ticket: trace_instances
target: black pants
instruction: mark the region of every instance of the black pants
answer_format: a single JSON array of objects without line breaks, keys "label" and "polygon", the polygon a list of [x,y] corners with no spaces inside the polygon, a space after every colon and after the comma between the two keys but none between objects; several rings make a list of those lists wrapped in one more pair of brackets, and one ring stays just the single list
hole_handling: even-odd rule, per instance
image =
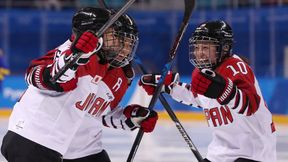
[{"label": "black pants", "polygon": [[60,153],[38,144],[19,135],[11,131],[8,131],[4,137],[2,142],[1,151],[2,155],[5,157],[8,162],[62,162],[62,157]]},{"label": "black pants", "polygon": [[111,162],[111,161],[106,151],[104,149],[103,151],[97,154],[91,155],[86,157],[75,159],[69,160],[71,159],[67,160],[69,159],[64,159],[63,162]]},{"label": "black pants", "polygon": [[[233,162],[256,162],[258,161],[250,160],[251,159],[238,158],[238,159]],[[200,162],[212,162],[208,160],[209,159],[205,159]]]}]

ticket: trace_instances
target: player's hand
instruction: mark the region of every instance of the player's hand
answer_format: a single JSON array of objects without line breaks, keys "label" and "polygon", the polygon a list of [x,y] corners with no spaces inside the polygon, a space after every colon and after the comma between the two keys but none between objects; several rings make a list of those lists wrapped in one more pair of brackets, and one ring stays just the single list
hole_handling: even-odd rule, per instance
[{"label": "player's hand", "polygon": [[44,77],[44,79],[46,83],[50,88],[59,92],[66,92],[75,89],[77,86],[78,79],[76,76],[76,69],[72,69],[70,68],[62,75],[57,79],[56,84],[52,84],[50,81],[50,78],[54,76],[55,74],[59,73],[59,70],[63,68],[63,67],[72,56],[72,54],[71,50],[67,50],[61,53],[59,52],[60,51],[56,52],[54,62],[50,68],[48,68],[47,72],[46,70],[44,76],[50,76],[48,77]]},{"label": "player's hand", "polygon": [[[152,74],[144,74],[146,75],[142,75],[138,83],[141,87],[142,86],[148,95],[153,95],[155,91],[157,84],[158,83],[161,76],[162,75]],[[166,92],[166,93],[170,94],[171,91],[174,86],[179,80],[179,73],[173,73],[170,71],[169,71],[164,81],[164,85],[162,91],[162,92]]]},{"label": "player's hand", "polygon": [[128,119],[124,122],[131,128],[129,129],[133,130],[140,127],[144,132],[151,132],[154,130],[156,123],[158,119],[158,115],[156,111],[152,110],[150,110],[147,108],[141,106],[139,105],[134,104],[127,106],[124,110],[124,114],[127,118]]},{"label": "player's hand", "polygon": [[85,32],[81,34],[78,38],[75,39],[71,47],[73,54],[75,54],[79,52],[81,52],[83,53],[76,63],[79,65],[84,65],[88,63],[89,61],[90,56],[94,54],[96,52],[101,48],[103,44],[103,40],[102,38],[98,38],[92,31],[85,31]]},{"label": "player's hand", "polygon": [[192,92],[203,95],[210,98],[217,99],[218,102],[222,105],[228,104],[230,100],[235,96],[236,92],[236,87],[230,79],[228,78],[223,77],[215,72],[211,70],[207,69],[202,69],[202,70],[195,74],[195,75],[192,79]]},{"label": "player's hand", "polygon": [[[52,78],[55,74],[59,73],[59,70],[63,68],[66,63],[71,59],[72,55],[72,54],[71,50],[67,50],[61,53],[59,52],[56,52],[56,57],[55,55],[54,64],[53,62],[51,70],[51,74]],[[72,69],[70,67],[64,74],[60,76],[60,78],[55,82],[60,83],[65,83],[71,80],[71,79],[75,78],[75,75],[76,69]]]}]

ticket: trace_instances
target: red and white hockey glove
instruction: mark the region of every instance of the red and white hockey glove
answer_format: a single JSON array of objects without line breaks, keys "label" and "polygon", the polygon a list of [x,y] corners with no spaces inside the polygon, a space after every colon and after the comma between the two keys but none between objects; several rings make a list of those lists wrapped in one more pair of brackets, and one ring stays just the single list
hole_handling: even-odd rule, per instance
[{"label": "red and white hockey glove", "polygon": [[[28,83],[29,84],[34,86],[40,89],[47,90],[51,90],[59,92],[66,92],[74,89],[77,87],[77,83],[78,79],[77,78],[73,78],[64,82],[60,82],[58,81],[54,84],[53,85],[50,81],[51,77],[51,66],[50,68],[43,65],[39,65],[37,66],[32,68],[31,70],[32,71],[27,74],[26,74],[25,78]],[[65,74],[67,74],[66,72]],[[74,73],[73,75],[75,75]]]},{"label": "red and white hockey glove", "polygon": [[76,62],[77,65],[84,65],[88,63],[89,61],[90,56],[94,54],[96,52],[101,48],[103,44],[103,40],[102,38],[98,38],[93,32],[89,31],[85,31],[85,32],[81,34],[78,38],[75,39],[71,47],[73,54],[75,54],[79,52],[83,52],[84,54],[81,55],[81,56]]},{"label": "red and white hockey glove", "polygon": [[[148,95],[153,95],[155,91],[157,84],[158,83],[161,76],[162,75],[152,74],[145,74],[143,75],[142,75],[138,83],[141,87],[142,86]],[[170,94],[171,91],[174,86],[179,80],[179,73],[173,73],[170,71],[169,71],[164,81],[164,85],[162,91],[162,92],[166,92],[166,93]]]},{"label": "red and white hockey glove", "polygon": [[[75,73],[76,73],[76,69],[71,69],[69,68],[56,82],[55,86],[51,83],[50,83],[47,85],[51,88],[49,89],[55,90],[61,92],[65,91],[64,92],[72,90],[76,88],[77,86],[78,78],[76,78]],[[72,51],[71,50],[67,50],[61,53],[60,51],[58,51],[56,52],[54,62],[52,65],[52,67],[47,69],[45,73],[49,73],[48,72],[47,70],[50,69],[50,76],[52,77],[59,72],[60,69],[68,62],[72,55]],[[44,78],[46,82],[50,82],[49,79],[51,78],[46,77],[46,79]],[[44,76],[48,76],[48,74],[44,74],[46,75]]]},{"label": "red and white hockey glove", "polygon": [[156,111],[152,110],[150,110],[147,108],[141,106],[139,105],[133,104],[126,107],[125,108],[123,113],[127,118],[125,122],[131,130],[133,130],[137,128],[141,128],[144,132],[151,132],[154,130],[156,123],[158,119],[158,115]]},{"label": "red and white hockey glove", "polygon": [[[72,56],[72,54],[71,50],[67,50],[61,53],[59,52],[61,51],[56,52],[54,62],[52,66],[51,73],[51,75],[52,77],[59,72],[59,71],[69,60]],[[75,75],[76,69],[69,69],[56,81],[59,83],[65,83],[69,81],[75,77]]]},{"label": "red and white hockey glove", "polygon": [[217,99],[218,102],[222,105],[224,105],[228,103],[232,100],[236,93],[237,88],[229,78],[222,77],[222,76],[211,70],[207,69],[203,69],[194,75],[192,79],[192,92],[203,95],[209,98]]}]

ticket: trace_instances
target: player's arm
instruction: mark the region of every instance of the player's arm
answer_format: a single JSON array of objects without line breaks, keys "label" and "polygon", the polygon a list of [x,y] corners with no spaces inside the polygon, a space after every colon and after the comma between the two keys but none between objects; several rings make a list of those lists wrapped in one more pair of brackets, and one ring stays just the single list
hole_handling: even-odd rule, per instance
[{"label": "player's arm", "polygon": [[[157,113],[153,110],[149,110],[148,108],[138,105],[135,104],[127,106],[123,109],[118,106],[118,105],[125,93],[128,87],[128,83],[133,80],[126,78],[128,80],[124,80],[124,78],[121,78],[125,81],[121,82],[126,84],[121,86],[121,90],[116,91],[118,92],[113,92],[113,89],[110,90],[112,91],[114,96],[114,100],[111,102],[110,107],[113,110],[102,116],[102,121],[103,125],[110,128],[128,130],[134,130],[137,128],[142,128],[144,132],[152,132],[156,124],[158,117]],[[107,79],[106,80],[106,76],[103,80],[104,82],[113,80],[114,77]],[[112,86],[108,83],[106,83],[110,88]],[[120,74],[119,72],[115,74]]]},{"label": "player's arm", "polygon": [[156,112],[148,109],[139,105],[130,105],[123,109],[118,106],[120,102],[132,81],[134,77],[134,71],[130,63],[122,68],[116,68],[111,70],[107,72],[106,76],[102,80],[107,86],[112,94],[113,93],[114,98],[110,105],[112,111],[111,111],[106,114],[102,116],[102,122],[104,126],[117,129],[129,130],[133,130],[140,127],[146,132],[150,132],[154,129],[158,116]]},{"label": "player's arm", "polygon": [[[26,79],[27,83],[36,87],[40,89],[47,90],[51,90],[59,92],[64,92],[72,90],[76,88],[78,79],[75,74],[78,67],[79,66],[87,64],[89,61],[89,57],[102,47],[102,42],[98,43],[98,38],[90,31],[85,32],[71,44],[67,45],[68,47],[62,51],[58,49],[50,51],[44,56],[38,59],[32,61],[26,73]],[[82,52],[84,53],[76,62],[73,66],[69,69],[57,80],[55,84],[52,84],[50,81],[51,77],[58,73],[61,68],[71,59],[73,55],[78,52]]]},{"label": "player's arm", "polygon": [[136,129],[137,128],[141,128],[145,132],[151,132],[154,130],[156,123],[158,119],[158,115],[156,111],[152,110],[149,110],[148,108],[140,106],[141,105],[131,104],[133,105],[129,105],[123,109],[119,108],[117,108],[103,116],[102,117],[102,122],[104,126],[116,129],[131,130],[131,131]]},{"label": "player's arm", "polygon": [[[162,91],[163,92],[170,94],[173,99],[181,103],[192,106],[197,107],[198,107],[198,103],[196,101],[194,94],[192,93],[190,84],[180,82],[179,79],[179,74],[177,73],[173,73],[169,71],[164,81],[164,85]],[[146,75],[142,75],[139,81],[139,85],[144,88],[145,92],[149,95],[153,95],[155,91],[159,78],[160,80],[160,75],[152,74],[144,74]]]},{"label": "player's arm", "polygon": [[[256,112],[258,110],[261,99],[261,98],[258,94],[256,87],[258,87],[255,82],[256,78],[253,72],[249,66],[243,62],[240,63],[240,65],[238,61],[238,64],[233,64],[229,66],[224,74],[226,76],[231,79],[236,88],[236,92],[235,96],[227,105],[235,111],[236,111],[240,114],[243,114],[249,116]],[[239,69],[242,68],[241,70]]]},{"label": "player's arm", "polygon": [[209,98],[216,99],[220,105],[226,105],[230,108],[236,111],[240,114],[243,114],[249,116],[256,112],[259,106],[260,98],[255,88],[255,79],[252,70],[243,63],[241,65],[245,66],[246,71],[244,72],[239,71],[239,73],[235,73],[235,69],[237,69],[238,64],[232,64],[227,68],[223,70],[218,73],[207,69],[202,69],[201,71],[197,71],[193,77],[192,82],[192,91],[198,94],[204,95]]}]

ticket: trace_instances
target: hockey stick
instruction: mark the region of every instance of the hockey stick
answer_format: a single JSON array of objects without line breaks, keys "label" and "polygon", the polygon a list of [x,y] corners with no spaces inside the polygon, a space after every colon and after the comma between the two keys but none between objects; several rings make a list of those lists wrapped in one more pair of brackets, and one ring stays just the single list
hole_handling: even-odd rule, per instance
[{"label": "hockey stick", "polygon": [[[149,109],[153,109],[154,106],[161,92],[164,82],[164,80],[168,72],[172,67],[173,66],[175,61],[176,51],[182,38],[185,31],[189,23],[190,18],[195,4],[195,0],[184,0],[185,6],[184,16],[180,27],[169,54],[169,58],[168,63],[166,63],[163,70],[159,81],[157,85],[156,89],[148,107]],[[139,146],[143,136],[144,132],[142,129],[139,129],[138,133],[135,139],[132,147],[130,151],[129,155],[127,159],[127,162],[132,162],[134,158]]]},{"label": "hockey stick", "polygon": [[[203,158],[192,141],[190,137],[182,125],[166,99],[163,95],[164,94],[160,93],[159,98],[159,99],[161,103],[164,107],[167,112],[172,120],[175,124],[178,130],[184,139],[185,141],[188,145],[190,149],[193,153],[197,160],[200,162],[204,159]],[[134,59],[134,63],[137,64],[143,74],[147,74],[147,71],[143,65],[143,64],[139,57],[135,57]]]},{"label": "hockey stick", "polygon": [[[120,10],[111,17],[110,18],[95,34],[98,37],[102,36],[105,31],[120,17],[123,13],[127,11],[130,6],[136,1],[134,0],[129,0]],[[60,69],[59,69],[58,73],[55,74],[50,80],[51,83],[55,84],[58,79],[72,66],[76,63],[75,62],[85,53],[80,52],[72,56],[72,58]]]}]

